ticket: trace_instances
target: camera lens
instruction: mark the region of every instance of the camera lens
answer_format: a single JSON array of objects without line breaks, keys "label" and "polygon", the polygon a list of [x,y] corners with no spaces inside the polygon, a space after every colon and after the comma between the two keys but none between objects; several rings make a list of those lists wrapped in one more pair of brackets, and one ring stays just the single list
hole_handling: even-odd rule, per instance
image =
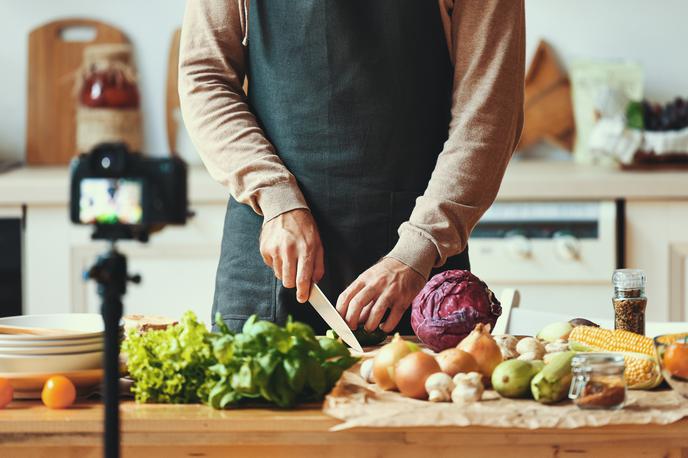
[{"label": "camera lens", "polygon": [[106,170],[109,169],[110,165],[111,165],[111,161],[109,157],[106,156],[101,159],[101,164],[102,168]]}]

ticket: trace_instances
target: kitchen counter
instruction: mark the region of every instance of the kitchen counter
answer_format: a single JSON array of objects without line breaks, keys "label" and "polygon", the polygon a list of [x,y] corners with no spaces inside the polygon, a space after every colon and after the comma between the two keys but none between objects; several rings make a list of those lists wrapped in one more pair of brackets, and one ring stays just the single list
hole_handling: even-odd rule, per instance
[{"label": "kitchen counter", "polygon": [[[611,200],[615,199],[656,200],[688,199],[688,171],[682,170],[644,171],[622,171],[615,168],[594,167],[561,161],[522,161],[512,161],[509,167],[498,196],[499,200]],[[64,167],[24,167],[0,175],[0,205],[66,205],[68,198],[68,169]],[[194,165],[189,172],[189,191],[191,203],[227,203],[227,190],[212,180],[203,167]]]},{"label": "kitchen counter", "polygon": [[[560,429],[527,430],[479,427],[405,428],[354,429],[337,432],[327,431],[338,422],[322,414],[316,405],[293,410],[259,409],[244,409],[217,411],[198,405],[138,405],[126,401],[122,406],[123,457],[167,458],[196,456],[211,457],[255,457],[354,456],[358,458],[379,457],[448,457],[457,455],[477,457],[507,456],[512,457],[617,456],[688,457],[688,419],[667,426],[652,425],[620,426],[566,430]],[[0,411],[0,456],[18,458],[44,456],[53,458],[70,457],[88,458],[101,456],[102,407],[98,404],[84,403],[67,410],[48,410],[35,401],[19,401]]]}]

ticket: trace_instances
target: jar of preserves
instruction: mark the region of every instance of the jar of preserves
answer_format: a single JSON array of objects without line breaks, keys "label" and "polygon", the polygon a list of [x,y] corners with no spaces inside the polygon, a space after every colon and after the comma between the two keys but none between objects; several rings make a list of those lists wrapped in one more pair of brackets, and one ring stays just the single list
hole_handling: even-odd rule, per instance
[{"label": "jar of preserves", "polygon": [[79,97],[79,101],[82,106],[90,108],[135,109],[139,107],[139,92],[133,67],[131,45],[115,45],[101,45],[87,47],[84,54],[84,69]]},{"label": "jar of preserves", "polygon": [[619,269],[614,272],[612,279],[614,290],[613,302],[615,322],[615,329],[620,329],[644,335],[645,331],[645,313],[647,302],[647,298],[645,294],[646,277],[644,271],[637,269]]},{"label": "jar of preserves", "polygon": [[584,409],[619,409],[623,407],[626,397],[626,386],[624,378],[624,371],[625,367],[623,355],[614,353],[583,353],[573,357],[571,365],[573,374],[572,382],[570,387],[569,396],[578,407]]}]

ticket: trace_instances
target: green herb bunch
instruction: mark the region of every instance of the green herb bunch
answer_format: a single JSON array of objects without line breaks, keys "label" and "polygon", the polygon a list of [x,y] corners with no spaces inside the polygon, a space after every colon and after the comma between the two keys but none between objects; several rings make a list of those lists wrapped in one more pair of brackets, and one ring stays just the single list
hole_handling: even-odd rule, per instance
[{"label": "green herb bunch", "polygon": [[216,376],[208,398],[208,404],[215,408],[225,408],[236,404],[243,400],[263,399],[282,407],[290,407],[298,401],[318,400],[332,388],[343,372],[357,362],[358,358],[352,357],[343,342],[327,337],[316,338],[311,326],[289,319],[284,327],[265,321],[259,321],[255,315],[249,318],[243,326],[242,333],[233,334],[219,316],[215,319],[220,331],[211,337],[213,353],[218,362],[209,369]]}]

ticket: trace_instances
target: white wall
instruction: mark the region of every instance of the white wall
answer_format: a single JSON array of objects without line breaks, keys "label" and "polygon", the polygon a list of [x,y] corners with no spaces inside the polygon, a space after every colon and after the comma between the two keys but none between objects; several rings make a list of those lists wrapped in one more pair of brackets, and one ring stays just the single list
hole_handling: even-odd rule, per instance
[{"label": "white wall", "polygon": [[185,0],[0,0],[0,158],[22,159],[24,155],[25,136],[28,35],[33,28],[58,18],[77,17],[87,17],[110,23],[126,33],[136,48],[138,70],[140,74],[140,89],[143,96],[142,107],[145,118],[145,150],[152,153],[167,153],[165,118],[165,88],[168,50],[173,31],[181,25]]},{"label": "white wall", "polygon": [[544,38],[551,44],[565,65],[575,58],[614,59],[624,58],[638,61],[643,65],[645,73],[645,95],[653,100],[664,101],[680,95],[688,97],[688,60],[685,46],[688,41],[686,34],[686,21],[688,17],[688,1],[684,0],[526,0],[528,50],[531,55],[539,39]]},{"label": "white wall", "polygon": [[[0,157],[19,159],[24,157],[26,102],[26,62],[28,33],[33,27],[59,17],[86,16],[109,22],[123,30],[136,46],[143,98],[146,134],[145,150],[152,153],[166,152],[164,109],[164,87],[168,45],[172,32],[181,22],[184,0],[0,0]],[[566,63],[576,57],[636,59],[646,67],[646,94],[653,99],[664,100],[679,95],[688,95],[688,60],[684,46],[686,42],[685,26],[688,15],[688,0],[526,0],[528,49],[530,55],[540,37],[547,39]]]}]

